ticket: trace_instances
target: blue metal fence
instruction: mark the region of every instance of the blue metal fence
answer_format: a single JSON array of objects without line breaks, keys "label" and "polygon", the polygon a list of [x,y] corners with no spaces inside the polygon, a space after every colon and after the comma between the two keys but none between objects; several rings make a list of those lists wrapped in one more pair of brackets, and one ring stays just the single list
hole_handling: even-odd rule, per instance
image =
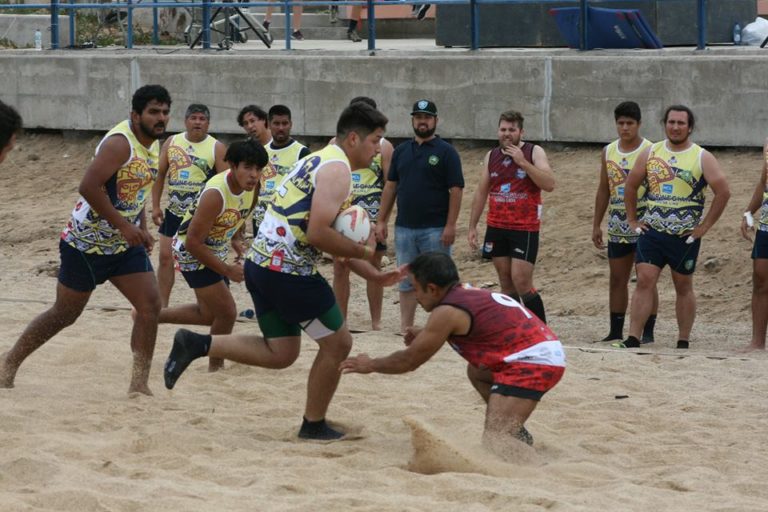
[{"label": "blue metal fence", "polygon": [[[126,48],[133,48],[133,10],[139,9],[153,8],[153,44],[159,44],[158,27],[158,8],[192,8],[202,9],[202,49],[210,49],[210,33],[211,9],[218,8],[275,6],[282,3],[285,15],[285,49],[291,49],[291,39],[292,25],[291,14],[293,6],[318,6],[318,1],[295,0],[283,0],[279,2],[217,2],[206,0],[195,2],[174,2],[153,0],[149,3],[136,3],[132,0],[104,4],[94,3],[75,3],[71,0],[62,5],[60,0],[53,0],[46,4],[0,4],[0,12],[23,9],[38,10],[49,10],[51,15],[51,49],[60,49],[59,32],[59,13],[63,5],[69,11],[70,47],[75,45],[75,11],[91,9],[123,9],[127,10]],[[436,5],[470,5],[470,50],[477,50],[479,46],[480,21],[479,10],[481,5],[496,4],[513,4],[564,3],[579,4],[581,13],[580,40],[580,50],[588,49],[589,32],[588,27],[588,6],[592,3],[600,3],[587,0],[398,0],[397,5],[418,5],[429,3]],[[335,0],[333,5],[359,5],[368,7],[368,50],[375,50],[376,40],[376,27],[375,10],[376,6],[393,6],[392,0]],[[697,49],[705,49],[707,41],[706,12],[707,0],[697,0]]]}]

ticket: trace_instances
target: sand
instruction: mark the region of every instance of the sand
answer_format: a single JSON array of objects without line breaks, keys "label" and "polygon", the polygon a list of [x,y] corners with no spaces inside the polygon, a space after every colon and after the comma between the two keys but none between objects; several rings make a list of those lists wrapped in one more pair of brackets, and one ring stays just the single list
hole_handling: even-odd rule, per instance
[{"label": "sand", "polygon": [[[737,354],[750,338],[751,246],[737,234],[741,215],[756,182],[761,162],[759,150],[714,151],[731,181],[732,199],[720,223],[705,237],[695,282],[700,304],[690,352],[675,352],[674,296],[668,271],[662,274],[657,342],[641,355],[593,342],[607,333],[607,260],[589,241],[599,148],[545,146],[558,177],[557,190],[545,196],[544,228],[536,275],[552,326],[567,347],[568,367],[563,381],[546,396],[528,424],[536,445],[512,464],[491,458],[479,445],[485,406],[465,379],[463,361],[446,347],[418,371],[402,376],[344,375],[328,417],[353,432],[352,440],[328,444],[301,442],[296,437],[304,403],[307,372],[316,351],[315,343],[305,338],[301,358],[289,370],[271,371],[228,363],[226,370],[210,375],[203,361],[193,364],[173,391],[164,390],[161,371],[176,326],[160,326],[150,384],[156,396],[131,398],[126,395],[131,360],[128,341],[131,324],[125,301],[109,283],[97,289],[81,319],[49,342],[20,368],[15,389],[0,389],[0,511],[304,511],[309,510],[416,511],[557,510],[568,511],[764,511],[768,498],[764,479],[768,458],[764,447],[768,359],[765,353]],[[29,321],[52,301],[58,260],[58,235],[77,196],[77,186],[98,139],[65,139],[56,134],[26,135],[0,168],[0,214],[5,221],[0,237],[0,318],[3,328],[0,351],[10,346]],[[465,147],[461,149],[467,183],[455,256],[465,280],[478,284],[496,283],[493,266],[479,261],[465,243],[470,201],[485,148]],[[384,331],[357,333],[353,353],[385,354],[402,346],[395,290],[385,291]],[[368,326],[363,284],[354,278],[350,326],[364,331]],[[193,296],[179,277],[171,302],[186,302]],[[240,307],[251,307],[243,284],[232,287]],[[255,332],[256,323],[237,323],[236,332]]]}]

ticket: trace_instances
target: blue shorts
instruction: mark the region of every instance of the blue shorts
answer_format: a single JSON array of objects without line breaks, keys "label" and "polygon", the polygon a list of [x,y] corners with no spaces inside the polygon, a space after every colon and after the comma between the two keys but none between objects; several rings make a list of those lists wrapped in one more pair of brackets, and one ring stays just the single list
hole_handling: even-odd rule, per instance
[{"label": "blue shorts", "polygon": [[207,267],[193,271],[181,271],[182,275],[191,289],[195,289],[202,288],[213,285],[223,280],[228,287],[229,283],[229,279],[214,271]]},{"label": "blue shorts", "polygon": [[752,254],[752,259],[768,259],[768,232],[758,230],[756,233]]},{"label": "blue shorts", "polygon": [[689,244],[685,243],[688,235],[679,236],[663,233],[650,229],[642,234],[638,239],[635,259],[636,263],[645,263],[652,264],[660,268],[669,265],[671,270],[683,275],[689,275],[694,273],[701,242],[700,238]]},{"label": "blue shorts", "polygon": [[[440,252],[451,255],[451,246],[444,246],[441,241],[441,236],[443,231],[443,227],[417,228],[408,228],[395,225],[395,238],[397,266],[408,264],[421,254],[429,252]],[[402,292],[408,292],[414,289],[410,279],[405,279],[400,282],[399,289]]]},{"label": "blue shorts", "polygon": [[177,216],[166,209],[164,214],[164,218],[163,222],[159,228],[159,233],[164,236],[171,238],[175,236],[179,226],[183,218]]},{"label": "blue shorts", "polygon": [[143,246],[130,247],[124,252],[114,255],[105,255],[87,254],[72,247],[62,240],[59,245],[61,263],[59,271],[58,280],[61,284],[76,291],[87,292],[93,291],[96,287],[111,278],[123,275],[146,272],[154,272],[149,258]]},{"label": "blue shorts", "polygon": [[636,250],[636,243],[628,243],[608,242],[607,249],[607,255],[609,259],[618,259],[623,258],[629,255],[635,254]]}]

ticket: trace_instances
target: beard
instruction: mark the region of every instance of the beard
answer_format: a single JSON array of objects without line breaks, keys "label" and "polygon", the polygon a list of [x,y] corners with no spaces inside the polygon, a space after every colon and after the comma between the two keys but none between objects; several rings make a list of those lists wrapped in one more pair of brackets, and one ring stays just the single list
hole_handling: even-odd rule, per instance
[{"label": "beard", "polygon": [[[158,123],[154,125],[154,127],[149,126],[140,120],[139,125],[139,130],[146,136],[153,139],[159,139],[165,131],[165,123]],[[159,134],[155,134],[155,128],[162,127],[164,131]]]},{"label": "beard", "polygon": [[416,135],[421,138],[425,138],[425,139],[430,137],[435,133],[436,129],[436,127],[431,128],[421,128],[417,126],[416,125],[413,129],[413,130]]}]

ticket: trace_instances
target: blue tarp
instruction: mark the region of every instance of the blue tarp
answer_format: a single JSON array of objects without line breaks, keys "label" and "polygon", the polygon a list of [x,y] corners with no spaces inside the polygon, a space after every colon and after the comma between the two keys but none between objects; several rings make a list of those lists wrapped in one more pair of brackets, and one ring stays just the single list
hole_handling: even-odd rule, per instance
[{"label": "blue tarp", "polygon": [[[620,49],[643,48],[655,49],[663,47],[659,39],[643,17],[641,12],[636,9],[612,9],[592,7],[588,7],[588,26],[587,49],[603,48],[608,49]],[[579,48],[580,34],[580,7],[568,7],[566,8],[554,8],[549,10],[550,15],[554,16],[560,32],[570,48]]]}]

